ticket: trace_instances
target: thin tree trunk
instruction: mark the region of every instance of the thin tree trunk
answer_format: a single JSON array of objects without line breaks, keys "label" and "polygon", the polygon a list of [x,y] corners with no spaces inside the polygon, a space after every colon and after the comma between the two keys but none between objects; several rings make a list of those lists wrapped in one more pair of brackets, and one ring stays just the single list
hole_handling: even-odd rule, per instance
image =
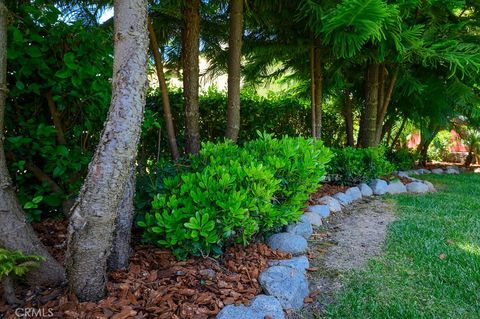
[{"label": "thin tree trunk", "polygon": [[379,63],[373,63],[368,66],[367,74],[366,101],[365,110],[364,108],[365,115],[364,126],[365,127],[361,128],[362,134],[362,139],[360,142],[360,147],[373,147],[377,146],[376,141],[376,131],[377,115],[378,97],[379,75]]},{"label": "thin tree trunk", "polygon": [[314,53],[314,47],[313,44],[310,50],[310,71],[311,93],[311,121],[312,137],[315,138],[316,136],[316,122],[315,118],[316,114],[315,107],[315,79],[314,72],[315,68]]},{"label": "thin tree trunk", "polygon": [[391,146],[389,147],[393,148],[399,139],[403,131],[407,121],[407,119],[405,116],[402,121],[401,125],[397,133],[392,141]]},{"label": "thin tree trunk", "polygon": [[177,160],[180,156],[177,144],[176,137],[171,110],[170,102],[164,73],[163,68],[163,61],[159,52],[159,48],[158,43],[153,25],[148,21],[148,27],[150,42],[150,47],[153,54],[158,79],[161,91],[163,108],[165,122],[166,126],[167,136],[173,160]]},{"label": "thin tree trunk", "polygon": [[315,139],[321,139],[322,123],[322,103],[323,95],[322,97],[323,91],[323,76],[321,58],[321,51],[320,44],[318,39],[316,39],[316,46],[314,50],[314,72],[315,88],[314,92],[315,96]]},{"label": "thin tree trunk", "polygon": [[[376,139],[377,144],[381,143],[383,128],[383,123],[388,110],[388,109],[396,82],[398,75],[398,69],[397,67],[387,86],[383,90],[386,92],[382,96],[381,105],[379,102],[379,109],[377,113]],[[383,71],[385,68],[383,65]]]},{"label": "thin tree trunk", "polygon": [[7,16],[8,12],[3,0],[0,0],[0,247],[12,250],[19,250],[28,255],[34,254],[45,257],[46,261],[40,263],[39,267],[27,274],[27,279],[30,283],[42,285],[43,284],[56,285],[62,283],[65,279],[65,273],[63,267],[49,254],[47,250],[38,238],[30,224],[26,220],[25,215],[18,202],[13,185],[8,172],[4,150],[4,121],[6,97],[8,93],[6,78],[7,66]]},{"label": "thin tree trunk", "polygon": [[183,11],[182,46],[183,78],[183,91],[185,107],[186,125],[186,149],[187,153],[197,154],[200,149],[199,114],[199,103],[198,99],[199,91],[199,47],[200,25],[200,0],[192,0],[185,3]]},{"label": "thin tree trunk", "polygon": [[108,260],[108,269],[113,270],[122,269],[128,267],[129,259],[131,252],[130,241],[131,243],[131,232],[134,215],[134,200],[136,176],[135,178],[136,169],[134,165],[130,173],[122,200],[119,207],[116,222],[112,250]]},{"label": "thin tree trunk", "polygon": [[343,112],[342,112],[344,117],[345,123],[347,142],[347,146],[349,146],[353,147],[355,143],[354,141],[353,128],[353,118],[352,101],[350,95],[349,89],[345,89],[344,92],[344,105]]},{"label": "thin tree trunk", "polygon": [[114,37],[115,41],[112,92],[111,104],[107,120],[94,156],[90,164],[87,176],[78,198],[72,209],[68,233],[68,242],[66,258],[67,270],[70,288],[80,300],[98,300],[105,295],[107,260],[111,251],[118,210],[125,193],[125,188],[136,158],[145,104],[145,93],[147,77],[147,51],[148,47],[147,24],[147,0],[115,0]]},{"label": "thin tree trunk", "polygon": [[228,94],[227,117],[227,122],[226,137],[230,139],[234,142],[237,142],[240,126],[241,119],[240,116],[240,91],[241,69],[241,53],[243,29],[243,4],[244,0],[230,0],[229,42],[228,73]]},{"label": "thin tree trunk", "polygon": [[58,110],[52,96],[51,91],[47,91],[45,94],[49,108],[50,113],[55,127],[57,136],[57,140],[60,145],[66,145],[66,141],[59,111]]}]

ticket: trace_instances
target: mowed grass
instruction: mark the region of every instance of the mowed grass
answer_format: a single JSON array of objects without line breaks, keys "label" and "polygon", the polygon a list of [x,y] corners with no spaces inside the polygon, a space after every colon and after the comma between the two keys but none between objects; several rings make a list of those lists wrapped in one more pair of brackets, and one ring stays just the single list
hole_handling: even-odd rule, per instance
[{"label": "mowed grass", "polygon": [[480,174],[463,174],[458,176],[446,175],[427,175],[423,177],[434,183],[439,192],[423,195],[404,195],[392,197],[397,207],[397,221],[390,225],[383,254],[371,260],[364,270],[346,274],[344,289],[339,292],[325,314],[325,318],[443,318],[480,318]]}]

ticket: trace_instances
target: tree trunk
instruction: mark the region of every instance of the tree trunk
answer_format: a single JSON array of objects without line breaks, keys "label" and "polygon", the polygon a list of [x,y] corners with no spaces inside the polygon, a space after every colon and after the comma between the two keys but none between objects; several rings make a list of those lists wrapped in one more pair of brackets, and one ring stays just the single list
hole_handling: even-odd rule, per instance
[{"label": "tree trunk", "polygon": [[244,0],[230,0],[229,42],[228,73],[228,94],[227,117],[227,122],[226,137],[230,139],[234,142],[237,142],[240,126],[240,90],[241,68],[241,53],[243,29],[243,4]]},{"label": "tree trunk", "polygon": [[351,146],[352,147],[355,145],[353,131],[353,119],[352,100],[350,96],[350,92],[347,88],[344,91],[344,103],[343,114],[345,122],[346,132],[347,142],[347,146]]},{"label": "tree trunk", "polygon": [[135,175],[136,171],[135,166],[132,169],[126,185],[123,197],[118,210],[117,218],[115,224],[115,229],[112,250],[108,260],[108,269],[113,270],[122,269],[128,267],[129,258],[131,253],[130,240],[131,242],[131,232],[134,215],[134,201],[136,176]]},{"label": "tree trunk", "polygon": [[314,92],[315,110],[315,139],[321,139],[322,123],[322,103],[323,95],[322,97],[323,91],[323,76],[321,58],[321,52],[320,43],[318,39],[316,39],[315,42],[316,45],[314,51],[314,76],[315,88]]},{"label": "tree trunk", "polygon": [[376,139],[376,130],[377,116],[378,98],[379,76],[379,63],[373,63],[368,66],[367,74],[366,93],[366,103],[364,111],[364,118],[363,127],[361,127],[362,134],[361,135],[360,147],[373,147],[377,146]]},{"label": "tree trunk", "polygon": [[311,93],[311,123],[312,137],[315,138],[316,136],[316,127],[315,114],[316,116],[315,107],[315,81],[314,72],[315,68],[314,55],[314,46],[312,45],[310,49],[310,71]]},{"label": "tree trunk", "polygon": [[392,141],[391,146],[389,147],[394,148],[395,146],[395,145],[398,141],[403,131],[407,121],[407,119],[405,116],[402,121],[401,125],[397,133]]},{"label": "tree trunk", "polygon": [[66,261],[70,289],[75,293],[80,300],[97,300],[105,296],[105,291],[107,260],[111,251],[117,215],[136,156],[145,104],[145,93],[147,77],[147,50],[148,46],[147,25],[147,0],[117,0],[114,2],[115,18],[114,37],[115,41],[112,92],[111,104],[107,120],[95,153],[89,167],[88,173],[78,198],[72,209],[69,227]]},{"label": "tree trunk", "polygon": [[199,47],[200,25],[200,0],[192,0],[185,3],[183,11],[182,46],[183,80],[183,91],[185,107],[186,125],[186,149],[187,153],[197,154],[200,149],[199,114],[199,103],[198,99],[199,89]]},{"label": "tree trunk", "polygon": [[152,24],[148,21],[148,27],[150,42],[151,51],[152,51],[155,63],[156,71],[161,91],[163,108],[165,122],[168,140],[172,155],[173,160],[177,160],[180,156],[177,144],[176,137],[171,110],[167,87],[164,73],[163,68],[163,62],[159,50],[158,42],[156,36],[155,31]]},{"label": "tree trunk", "polygon": [[[396,82],[398,74],[398,67],[394,72],[389,82],[388,81],[388,86],[384,85],[386,84],[385,78],[386,74],[386,70],[384,65],[381,66],[383,77],[383,81],[382,90],[383,92],[381,98],[379,95],[379,107],[377,113],[376,138],[376,143],[378,144],[381,142],[383,129],[383,123],[388,110],[388,109]],[[382,75],[380,79],[382,80]]]},{"label": "tree trunk", "polygon": [[6,302],[10,305],[17,305],[23,303],[16,297],[15,292],[15,283],[12,277],[11,276],[7,276],[2,279],[3,291],[3,297]]},{"label": "tree trunk", "polygon": [[61,145],[66,145],[66,141],[63,128],[61,121],[61,117],[55,102],[52,96],[51,91],[46,91],[45,95],[51,116],[52,116],[52,120],[56,130],[57,140],[57,142]]},{"label": "tree trunk", "polygon": [[62,266],[49,254],[47,250],[38,238],[30,224],[26,220],[25,215],[18,202],[13,185],[8,172],[4,150],[4,120],[6,97],[8,92],[6,80],[7,64],[7,10],[4,4],[4,0],[0,0],[0,246],[10,250],[19,250],[28,255],[34,254],[42,256],[46,258],[46,262],[41,262],[38,268],[32,271],[27,274],[27,279],[30,283],[41,285],[45,284],[52,285],[56,285],[62,283],[65,279],[65,274]]}]

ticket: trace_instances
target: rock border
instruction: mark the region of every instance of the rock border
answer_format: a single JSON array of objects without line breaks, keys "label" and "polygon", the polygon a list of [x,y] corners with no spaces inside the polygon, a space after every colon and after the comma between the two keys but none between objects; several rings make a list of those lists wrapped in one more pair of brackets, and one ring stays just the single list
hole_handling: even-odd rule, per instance
[{"label": "rock border", "polygon": [[243,306],[229,305],[223,308],[217,316],[217,318],[260,318],[285,319],[284,310],[299,310],[304,304],[303,300],[309,296],[308,280],[306,270],[310,266],[306,255],[308,247],[308,240],[313,233],[313,229],[322,226],[322,220],[336,213],[341,212],[343,208],[365,197],[380,196],[387,194],[400,194],[405,193],[418,194],[436,191],[432,183],[411,177],[412,175],[435,174],[459,174],[460,170],[454,166],[450,166],[445,169],[437,169],[430,170],[422,169],[395,172],[397,176],[407,179],[411,182],[405,185],[398,179],[388,182],[381,179],[377,179],[348,188],[345,192],[340,192],[331,196],[325,196],[317,200],[315,204],[308,207],[307,211],[301,216],[300,220],[285,227],[283,232],[271,235],[266,242],[270,248],[292,254],[294,258],[286,260],[271,261],[268,268],[260,274],[259,281],[263,291],[269,298],[264,298],[264,295],[259,295],[268,306],[258,307],[255,298],[250,306]]}]

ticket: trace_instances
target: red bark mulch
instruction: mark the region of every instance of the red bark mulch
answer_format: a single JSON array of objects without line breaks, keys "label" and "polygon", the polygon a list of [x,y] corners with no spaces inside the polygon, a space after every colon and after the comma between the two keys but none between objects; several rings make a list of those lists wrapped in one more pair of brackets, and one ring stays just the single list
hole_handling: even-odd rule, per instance
[{"label": "red bark mulch", "polygon": [[337,185],[326,183],[325,183],[321,185],[321,186],[316,192],[311,195],[307,203],[309,205],[315,205],[317,200],[324,196],[330,196],[335,194],[339,192],[345,192],[349,187],[347,186]]},{"label": "red bark mulch", "polygon": [[[238,246],[228,248],[219,261],[209,258],[194,258],[184,261],[177,261],[169,251],[149,246],[136,246],[128,269],[111,272],[107,286],[107,297],[97,302],[80,302],[65,288],[48,289],[44,288],[29,289],[25,287],[17,289],[17,297],[24,302],[22,308],[29,307],[51,309],[54,314],[53,318],[110,318],[114,319],[135,318],[165,318],[204,319],[214,317],[226,304],[248,304],[252,298],[259,294],[261,289],[258,282],[258,276],[268,265],[268,259],[288,259],[290,255],[274,251],[262,243],[252,243],[246,247]],[[56,258],[63,262],[66,222],[48,220],[33,226]],[[14,309],[0,300],[0,314],[4,314],[5,318],[16,318]]]}]

